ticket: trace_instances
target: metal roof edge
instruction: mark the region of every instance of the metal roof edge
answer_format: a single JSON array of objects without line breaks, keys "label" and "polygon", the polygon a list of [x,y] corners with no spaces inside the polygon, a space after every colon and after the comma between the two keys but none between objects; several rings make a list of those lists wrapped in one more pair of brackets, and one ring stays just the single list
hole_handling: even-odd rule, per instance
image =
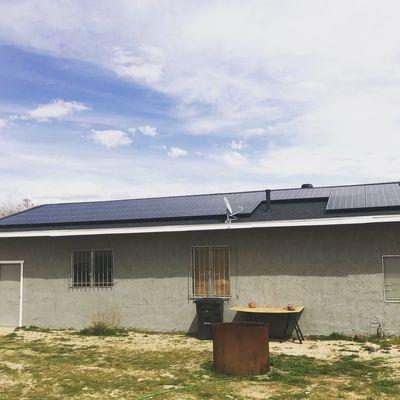
[{"label": "metal roof edge", "polygon": [[30,231],[16,231],[0,232],[0,238],[49,237],[86,236],[101,235],[131,234],[152,233],[184,232],[193,231],[229,230],[244,229],[269,228],[290,227],[315,226],[344,225],[364,224],[394,222],[400,222],[400,215],[376,215],[374,216],[337,217],[329,218],[304,219],[294,220],[259,221],[255,222],[241,222],[229,224],[223,223],[188,225],[177,225],[161,226],[104,228],[98,229],[94,228],[76,229],[69,229]]}]

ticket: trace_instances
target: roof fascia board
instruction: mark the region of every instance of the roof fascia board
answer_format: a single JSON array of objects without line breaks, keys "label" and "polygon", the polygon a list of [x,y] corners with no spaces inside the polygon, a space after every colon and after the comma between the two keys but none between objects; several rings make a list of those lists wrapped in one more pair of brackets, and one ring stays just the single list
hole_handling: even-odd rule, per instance
[{"label": "roof fascia board", "polygon": [[155,233],[170,232],[204,231],[219,230],[245,229],[264,228],[294,227],[309,226],[349,225],[356,224],[365,224],[391,222],[400,222],[400,215],[381,215],[377,216],[336,217],[330,218],[287,220],[248,222],[241,222],[229,224],[224,223],[210,224],[180,225],[140,227],[129,227],[90,229],[91,228],[79,229],[60,229],[48,230],[16,231],[0,232],[0,238],[35,237],[57,237],[80,236],[127,234]]}]

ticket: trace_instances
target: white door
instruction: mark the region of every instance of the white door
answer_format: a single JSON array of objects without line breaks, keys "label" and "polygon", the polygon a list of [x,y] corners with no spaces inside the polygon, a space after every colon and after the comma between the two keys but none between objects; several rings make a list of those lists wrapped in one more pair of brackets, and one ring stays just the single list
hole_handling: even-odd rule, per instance
[{"label": "white door", "polygon": [[0,264],[0,326],[18,326],[19,318],[19,306],[20,284],[20,264]]}]

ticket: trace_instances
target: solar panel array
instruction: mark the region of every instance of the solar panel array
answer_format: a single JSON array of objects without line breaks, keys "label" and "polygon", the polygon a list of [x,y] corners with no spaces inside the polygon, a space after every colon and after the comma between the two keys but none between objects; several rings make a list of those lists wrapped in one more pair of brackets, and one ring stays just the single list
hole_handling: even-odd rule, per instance
[{"label": "solar panel array", "polygon": [[172,197],[93,202],[54,204],[44,205],[0,220],[0,226],[11,225],[52,224],[94,222],[123,221],[163,219],[209,217],[224,215],[226,211],[223,197],[226,196],[230,202],[234,212],[242,205],[243,209],[239,214],[250,214],[265,198],[265,191],[245,192],[239,193]]},{"label": "solar panel array", "polygon": [[329,211],[355,209],[372,208],[393,207],[400,206],[400,186],[396,183],[390,183],[388,184],[380,184],[340,187],[333,187],[327,203],[326,210]]},{"label": "solar panel array", "polygon": [[[227,197],[235,213],[241,205],[243,209],[238,215],[250,215],[265,199],[265,191],[249,192],[185,196],[92,202],[55,204],[44,205],[1,219],[0,226],[43,225],[60,224],[129,221],[139,221],[184,218],[209,218],[221,216],[226,213],[223,197]],[[334,187],[275,190],[271,191],[271,202],[277,202],[288,201],[327,200],[326,211],[331,212],[343,210],[394,207],[400,207],[400,187],[398,183],[390,183],[386,184],[380,184]]]}]

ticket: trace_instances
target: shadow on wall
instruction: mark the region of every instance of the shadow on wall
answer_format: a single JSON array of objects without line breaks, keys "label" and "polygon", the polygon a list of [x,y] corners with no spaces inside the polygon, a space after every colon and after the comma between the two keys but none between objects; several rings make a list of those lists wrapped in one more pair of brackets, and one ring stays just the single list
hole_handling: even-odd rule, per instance
[{"label": "shadow on wall", "polygon": [[188,334],[193,335],[197,335],[198,331],[198,319],[197,314],[191,323],[190,326],[188,330]]},{"label": "shadow on wall", "polygon": [[[285,326],[287,319],[287,315],[257,314],[256,319],[253,318],[254,314],[248,315],[244,313],[237,312],[232,320],[235,322],[244,322],[253,321],[267,323],[269,331],[269,337],[275,339],[281,339]],[[287,332],[287,337],[291,337],[294,331],[293,323],[290,323]],[[298,321],[300,317],[299,315],[296,315],[296,320]]]}]

